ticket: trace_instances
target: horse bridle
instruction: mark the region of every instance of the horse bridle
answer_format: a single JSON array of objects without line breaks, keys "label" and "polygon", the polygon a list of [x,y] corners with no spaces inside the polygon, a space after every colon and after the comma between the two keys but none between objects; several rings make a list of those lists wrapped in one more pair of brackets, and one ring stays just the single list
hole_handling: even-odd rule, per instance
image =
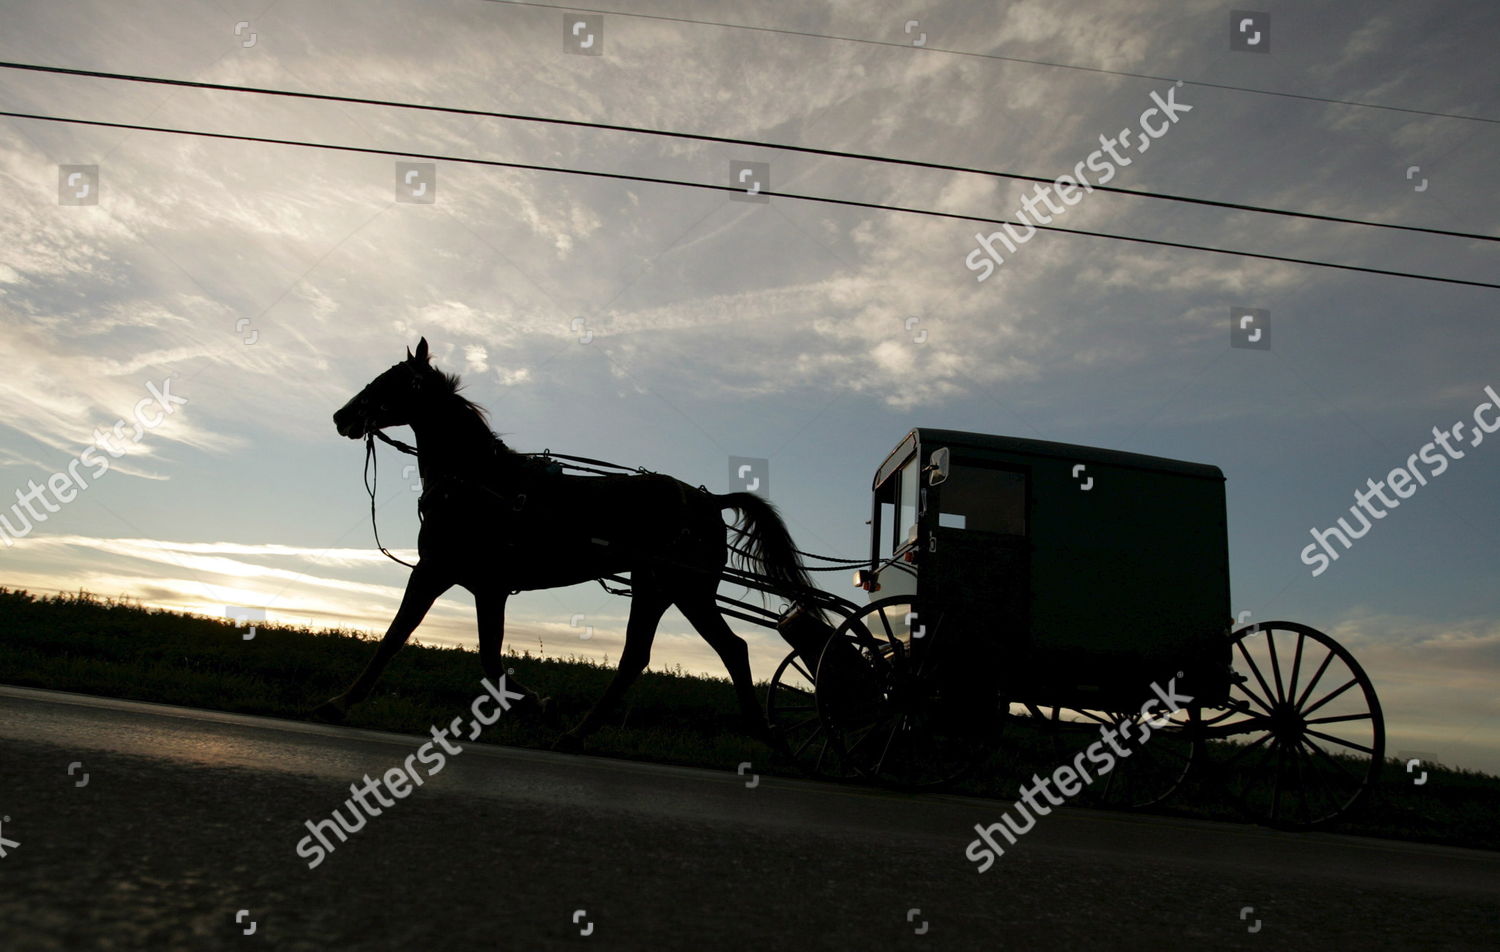
[{"label": "horse bridle", "polygon": [[[378,460],[376,455],[374,442],[377,437],[388,444],[405,453],[416,456],[417,452],[415,448],[386,436],[380,429],[367,429],[365,438],[366,448],[366,455],[363,475],[365,487],[370,498],[370,513],[372,528],[377,546],[380,552],[392,560],[411,569],[415,569],[414,565],[408,563],[391,553],[380,541],[376,511],[376,490],[378,486]],[[375,479],[370,478],[373,470]]]},{"label": "horse bridle", "polygon": [[[400,451],[414,457],[418,457],[418,451],[410,445],[389,437],[378,427],[373,426],[370,421],[370,397],[363,392],[357,399],[365,430],[366,455],[363,473],[364,484],[370,499],[370,511],[373,534],[379,551],[395,562],[409,568],[415,569],[414,565],[406,562],[393,554],[380,542],[376,512],[376,499],[378,483],[378,462],[373,441],[377,438]],[[408,362],[402,362],[395,365],[409,372],[411,389],[418,392],[422,390],[421,372],[409,366]],[[379,412],[387,409],[386,404],[380,403],[374,408]]]}]

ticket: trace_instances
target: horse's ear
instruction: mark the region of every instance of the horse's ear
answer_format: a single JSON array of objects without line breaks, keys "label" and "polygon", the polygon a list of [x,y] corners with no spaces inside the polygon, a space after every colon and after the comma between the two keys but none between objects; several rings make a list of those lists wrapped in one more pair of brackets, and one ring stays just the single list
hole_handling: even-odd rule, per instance
[{"label": "horse's ear", "polygon": [[429,361],[429,348],[425,337],[421,338],[415,355],[415,359],[421,362],[425,363]]},{"label": "horse's ear", "polygon": [[407,358],[410,361],[413,357],[412,352],[409,346],[406,348]]}]

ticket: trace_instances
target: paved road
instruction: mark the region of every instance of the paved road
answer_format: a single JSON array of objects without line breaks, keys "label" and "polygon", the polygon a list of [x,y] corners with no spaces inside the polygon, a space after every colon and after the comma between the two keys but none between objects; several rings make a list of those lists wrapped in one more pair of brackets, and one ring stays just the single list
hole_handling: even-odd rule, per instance
[{"label": "paved road", "polygon": [[1045,818],[984,875],[963,855],[975,824],[999,820],[999,804],[957,797],[920,796],[771,778],[750,785],[735,772],[674,768],[468,744],[420,787],[373,817],[313,869],[297,851],[307,820],[327,817],[349,797],[349,785],[403,764],[425,738],[0,686],[0,839],[0,950],[135,949],[594,949],[1331,949],[1500,947],[1500,854],[1067,808]]}]

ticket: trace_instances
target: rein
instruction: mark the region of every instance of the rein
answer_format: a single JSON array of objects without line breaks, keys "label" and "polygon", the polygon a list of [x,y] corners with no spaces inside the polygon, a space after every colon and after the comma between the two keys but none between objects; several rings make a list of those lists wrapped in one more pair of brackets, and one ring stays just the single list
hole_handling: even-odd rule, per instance
[{"label": "rein", "polygon": [[417,449],[408,444],[389,437],[382,430],[372,430],[367,437],[367,444],[371,435],[404,453],[414,456],[418,455]]},{"label": "rein", "polygon": [[[363,476],[366,490],[370,498],[370,508],[372,528],[378,550],[395,562],[409,568],[416,567],[394,555],[380,542],[376,512],[376,501],[378,482],[378,459],[373,441],[377,439],[405,454],[419,458],[419,451],[408,443],[391,438],[379,429],[372,429],[366,435],[366,456]],[[526,453],[517,455],[548,460],[560,469],[604,475],[616,475],[624,473],[649,474],[642,466],[633,469],[597,459],[552,453],[548,448],[541,453]],[[487,487],[481,487],[493,495],[498,495]],[[606,467],[601,470],[593,467]]]},{"label": "rein", "polygon": [[[364,483],[370,498],[370,511],[372,526],[377,546],[380,552],[392,560],[411,569],[415,569],[414,565],[406,562],[393,554],[381,544],[378,531],[378,524],[376,516],[376,489],[378,485],[378,459],[375,453],[374,438],[378,437],[383,441],[410,455],[416,456],[418,451],[404,443],[391,439],[378,430],[373,430],[366,434],[366,456],[364,470]],[[373,470],[375,479],[370,478]]]},{"label": "rein", "polygon": [[[366,457],[364,471],[365,486],[370,497],[372,528],[379,551],[395,562],[409,568],[416,567],[394,555],[380,543],[376,513],[376,488],[378,484],[378,458],[375,452],[374,440],[378,439],[405,454],[419,458],[419,451],[408,443],[391,438],[379,429],[372,429],[366,435]],[[655,475],[643,467],[632,468],[592,458],[552,453],[548,448],[540,453],[526,453],[517,455],[551,461],[560,469],[607,475],[632,474]],[[849,566],[867,564],[863,559],[839,559],[815,554],[796,549],[799,556],[833,564],[822,567],[811,567],[807,571],[847,571]],[[629,594],[629,590],[616,591],[609,588],[601,578],[600,583],[610,594]],[[751,554],[730,543],[731,549],[746,557]],[[705,487],[699,486],[700,490],[707,492]],[[606,467],[601,470],[591,467]]]}]

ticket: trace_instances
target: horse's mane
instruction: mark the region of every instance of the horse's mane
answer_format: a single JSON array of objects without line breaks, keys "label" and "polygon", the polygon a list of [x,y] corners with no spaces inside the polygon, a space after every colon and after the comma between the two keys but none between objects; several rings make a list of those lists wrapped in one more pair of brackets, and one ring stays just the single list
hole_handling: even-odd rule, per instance
[{"label": "horse's mane", "polygon": [[441,381],[454,401],[464,410],[472,414],[475,419],[490,435],[504,453],[511,454],[515,453],[489,425],[489,414],[486,408],[462,395],[463,383],[458,374],[445,372],[429,365],[429,372],[437,379]]},{"label": "horse's mane", "polygon": [[488,418],[488,412],[484,407],[465,397],[460,392],[463,387],[462,379],[455,373],[448,373],[433,367],[429,370],[437,379],[441,380],[447,390],[461,406],[474,413],[487,424]]}]

